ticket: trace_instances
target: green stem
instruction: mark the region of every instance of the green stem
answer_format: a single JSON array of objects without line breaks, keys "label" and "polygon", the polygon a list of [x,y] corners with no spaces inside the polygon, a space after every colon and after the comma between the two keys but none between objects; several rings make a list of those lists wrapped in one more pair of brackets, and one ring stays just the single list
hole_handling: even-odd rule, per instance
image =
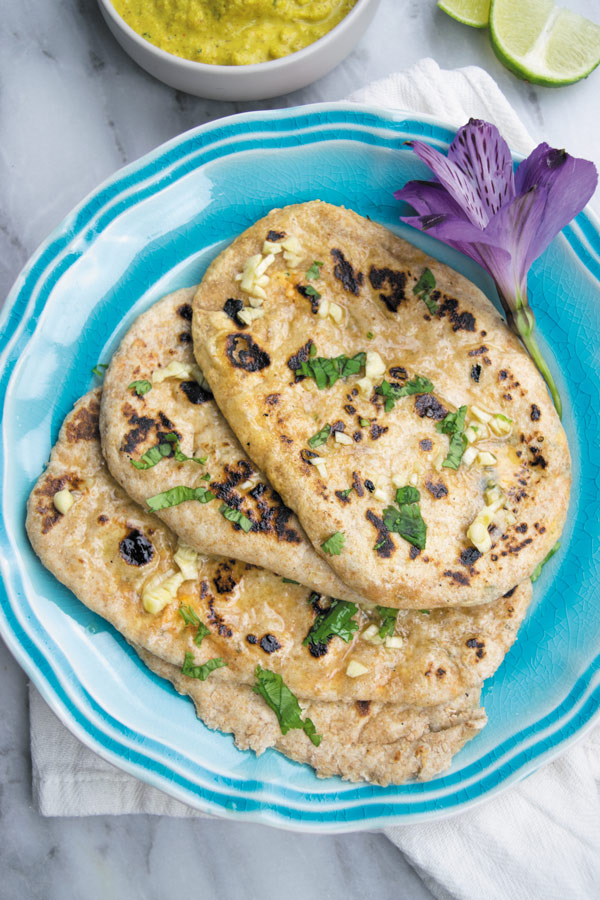
[{"label": "green stem", "polygon": [[558,389],[555,383],[549,368],[542,355],[533,333],[526,334],[520,333],[520,337],[529,353],[546,382],[559,417],[562,419],[562,403]]}]

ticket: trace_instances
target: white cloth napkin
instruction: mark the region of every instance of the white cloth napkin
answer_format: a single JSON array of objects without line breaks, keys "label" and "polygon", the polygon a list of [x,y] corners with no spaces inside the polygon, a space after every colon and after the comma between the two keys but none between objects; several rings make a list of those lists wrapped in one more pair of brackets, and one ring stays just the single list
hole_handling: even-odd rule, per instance
[{"label": "white cloth napkin", "polygon": [[[478,807],[447,820],[432,823],[388,828],[384,831],[417,870],[431,892],[441,900],[567,900],[588,900],[600,896],[600,728],[594,730],[561,757],[514,788]],[[42,816],[145,813],[176,816],[196,816],[201,814],[102,761],[65,729],[32,686],[30,694],[31,738],[34,796]],[[435,115],[457,127],[472,117],[494,121],[513,148],[528,153],[535,144],[492,78],[480,68],[470,67],[452,71],[442,71],[432,59],[424,59],[407,71],[394,74],[353,94],[350,100]]]}]

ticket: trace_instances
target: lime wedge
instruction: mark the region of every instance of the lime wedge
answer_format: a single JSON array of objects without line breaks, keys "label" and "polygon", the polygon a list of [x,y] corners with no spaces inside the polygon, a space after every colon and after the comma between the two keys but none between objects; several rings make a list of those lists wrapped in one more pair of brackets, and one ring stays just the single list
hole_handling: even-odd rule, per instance
[{"label": "lime wedge", "polygon": [[535,84],[550,86],[558,86],[573,83],[587,76],[600,62],[600,26],[585,18],[568,10],[556,7],[553,0],[491,0],[490,19],[490,33],[493,49],[500,61],[518,76]]},{"label": "lime wedge", "polygon": [[463,24],[479,28],[487,27],[488,23],[490,6],[490,0],[438,0],[437,4],[439,8],[450,16]]}]

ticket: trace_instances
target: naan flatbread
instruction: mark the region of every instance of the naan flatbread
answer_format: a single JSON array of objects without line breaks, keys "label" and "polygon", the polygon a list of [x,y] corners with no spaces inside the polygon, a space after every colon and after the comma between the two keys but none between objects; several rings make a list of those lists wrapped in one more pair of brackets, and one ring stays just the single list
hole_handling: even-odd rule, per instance
[{"label": "naan flatbread", "polygon": [[[195,354],[219,406],[249,455],[295,513],[318,551],[347,585],[370,601],[403,608],[465,606],[494,600],[528,576],[558,540],[566,517],[570,484],[570,460],[566,438],[539,372],[491,304],[471,282],[378,225],[350,211],[316,201],[273,211],[245,232],[210,265],[194,300],[193,330]],[[509,418],[510,436],[490,434],[476,445],[482,457],[455,470],[442,465],[449,454],[451,435],[439,432],[435,425],[453,426],[448,416],[464,406],[473,419],[477,408],[498,427]],[[422,550],[386,527],[384,509],[394,505],[396,487],[416,484],[420,493],[420,511],[427,527],[426,544]],[[466,536],[470,526],[486,506],[484,494],[490,481],[499,487],[508,512],[496,511],[491,549],[482,556]],[[375,357],[366,357],[359,371],[320,388],[315,364],[321,377],[348,372],[348,360],[368,351],[380,354],[381,372]],[[238,307],[251,301],[265,314],[245,327]],[[322,458],[321,468],[311,463],[315,455]],[[395,391],[396,398],[375,391]],[[237,308],[237,322],[228,313]],[[284,252],[270,254],[281,244]],[[347,438],[338,443],[337,431]],[[339,555],[325,555],[329,547]]]},{"label": "naan flatbread", "polygon": [[271,746],[293,760],[311,765],[318,777],[338,776],[353,782],[362,780],[381,785],[399,784],[411,779],[426,781],[448,768],[454,755],[485,726],[485,712],[478,707],[479,689],[475,689],[446,705],[423,709],[376,703],[318,702],[302,702],[303,716],[309,716],[323,738],[318,747],[313,746],[304,733],[296,729],[282,735],[274,714],[248,685],[238,685],[209,680],[201,683],[183,675],[178,669],[136,646],[141,658],[152,671],[173,683],[176,690],[192,699],[199,717],[209,728],[232,734],[239,750],[252,750],[259,755]]},{"label": "naan flatbread", "polygon": [[[515,638],[531,596],[530,582],[524,583],[499,602],[468,609],[399,612],[395,633],[400,647],[369,644],[362,636],[369,625],[382,623],[378,610],[357,610],[353,617],[359,627],[347,643],[337,636],[313,648],[303,644],[320,609],[327,607],[327,599],[300,585],[286,583],[278,576],[234,559],[200,557],[193,577],[180,584],[162,611],[153,616],[144,610],[143,589],[163,582],[180,570],[175,555],[179,541],[163,522],[134,503],[108,473],[98,440],[99,390],[82,398],[66,419],[47,468],[32,491],[28,505],[27,530],[33,546],[42,561],[82,602],[113,624],[127,639],[180,669],[187,652],[193,654],[195,665],[220,656],[228,665],[211,673],[210,681],[252,684],[257,663],[281,675],[290,689],[300,697],[312,700],[359,700],[431,706],[448,702],[477,686],[495,671]],[[186,626],[179,607],[191,609],[210,631],[199,647],[194,643],[196,628]],[[76,501],[65,515],[58,512],[53,503],[54,494],[67,488]],[[359,677],[350,677],[346,671],[353,660],[367,670]]]},{"label": "naan flatbread", "polygon": [[[206,554],[235,557],[257,566],[265,567],[328,595],[349,600],[359,599],[316,553],[294,514],[286,507],[258,469],[251,463],[216,405],[209,389],[200,385],[189,372],[195,364],[191,341],[191,302],[195,289],[183,289],[164,298],[136,320],[114,355],[104,379],[101,418],[102,448],[112,474],[134,500],[145,506],[147,498],[180,485],[209,487],[217,499],[207,504],[191,501],[161,511],[159,515],[186,543]],[[157,444],[166,433],[177,433],[183,453],[207,460],[205,466],[166,457],[153,468],[137,469],[132,463]],[[140,397],[130,385],[141,380],[152,382],[153,373],[159,376],[172,364],[180,364],[179,374],[153,384],[152,389]],[[253,523],[248,534],[220,512],[223,503],[243,513]],[[209,472],[210,482],[201,480]]]}]

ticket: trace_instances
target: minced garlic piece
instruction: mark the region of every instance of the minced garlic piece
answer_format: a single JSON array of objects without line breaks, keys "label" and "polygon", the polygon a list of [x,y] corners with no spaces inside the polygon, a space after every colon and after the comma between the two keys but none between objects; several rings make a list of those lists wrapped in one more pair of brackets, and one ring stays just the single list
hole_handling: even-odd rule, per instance
[{"label": "minced garlic piece", "polygon": [[469,406],[470,413],[477,419],[481,422],[485,424],[489,422],[492,418],[492,415],[486,412],[476,405]]},{"label": "minced garlic piece", "polygon": [[319,303],[319,306],[317,312],[317,317],[322,318],[326,318],[329,313],[329,305],[330,301],[325,299]]},{"label": "minced garlic piece", "polygon": [[237,314],[237,318],[246,324],[250,325],[254,321],[264,316],[265,312],[263,308],[254,308],[252,306],[241,309]]},{"label": "minced garlic piece", "polygon": [[341,324],[343,317],[343,310],[341,306],[333,301],[329,301],[328,313],[329,317],[337,324]]},{"label": "minced garlic piece", "polygon": [[175,600],[178,589],[185,579],[182,573],[176,573],[159,582],[152,582],[143,589],[142,594],[142,603],[146,611],[151,614],[155,615],[162,611],[168,604]]},{"label": "minced garlic piece", "polygon": [[172,361],[165,367],[155,370],[152,374],[152,384],[159,384],[168,379],[174,378],[180,380],[190,379],[194,380],[202,387],[206,389],[210,389],[207,381],[198,365],[194,363],[182,363],[178,361]]},{"label": "minced garlic piece", "polygon": [[250,480],[246,480],[238,487],[242,490],[246,490],[252,487],[253,482]]},{"label": "minced garlic piece", "polygon": [[384,642],[386,649],[401,649],[404,642],[402,637],[398,635],[393,635],[385,638]]},{"label": "minced garlic piece", "polygon": [[492,453],[488,451],[480,451],[477,455],[477,463],[484,467],[490,467],[494,466],[497,462],[496,456]]},{"label": "minced garlic piece", "polygon": [[372,351],[370,350],[366,352],[365,373],[366,379],[375,380],[386,372],[386,367],[380,355],[377,351]]},{"label": "minced garlic piece", "polygon": [[367,399],[370,399],[373,391],[373,383],[368,377],[363,377],[356,382],[356,386],[360,394]]},{"label": "minced garlic piece", "polygon": [[477,518],[471,525],[467,531],[467,536],[472,543],[480,553],[484,554],[490,550],[492,545],[491,537],[485,524]]},{"label": "minced garlic piece", "polygon": [[68,489],[63,489],[54,494],[53,499],[53,503],[58,512],[64,515],[68,512],[73,505],[74,501],[72,494]]},{"label": "minced garlic piece", "polygon": [[297,268],[304,258],[306,254],[297,237],[292,235],[282,242],[281,245],[283,249],[283,256],[285,260],[291,268]]},{"label": "minced garlic piece", "polygon": [[325,479],[327,475],[327,472],[325,460],[321,457],[315,457],[310,460],[311,464],[316,467],[318,471],[321,478]]},{"label": "minced garlic piece", "polygon": [[478,550],[483,554],[491,548],[492,542],[487,528],[492,524],[504,529],[516,523],[516,519],[511,510],[505,508],[506,496],[501,487],[490,482],[484,493],[484,498],[486,505],[479,513],[467,531],[467,536]]},{"label": "minced garlic piece", "polygon": [[373,494],[374,499],[379,500],[377,501],[385,502],[387,501],[387,497],[384,491],[380,488],[376,488]]},{"label": "minced garlic piece", "polygon": [[409,484],[413,486],[417,486],[419,478],[417,472],[415,472],[410,476],[409,480]]},{"label": "minced garlic piece", "polygon": [[179,543],[175,554],[174,559],[180,570],[185,580],[195,580],[198,575],[198,552],[191,547],[183,543]]},{"label": "minced garlic piece", "polygon": [[489,429],[496,435],[502,437],[508,437],[512,432],[512,420],[502,414],[495,414],[488,424]]},{"label": "minced garlic piece", "polygon": [[359,677],[365,674],[369,671],[367,667],[355,660],[351,660],[346,670],[346,674],[350,677],[354,678]]},{"label": "minced garlic piece", "polygon": [[274,254],[278,254],[282,252],[282,246],[278,243],[266,240],[263,242],[262,253],[263,255]]},{"label": "minced garlic piece", "polygon": [[351,437],[343,432],[339,431],[335,431],[335,441],[339,444],[350,445],[354,442]]},{"label": "minced garlic piece", "polygon": [[400,488],[404,486],[406,482],[405,480],[405,476],[400,474],[393,474],[392,477],[392,483],[395,488]]},{"label": "minced garlic piece", "polygon": [[361,635],[361,639],[365,641],[374,645],[380,645],[383,643],[383,639],[379,635],[379,629],[375,624],[371,624],[363,631]]},{"label": "minced garlic piece", "polygon": [[468,446],[463,455],[462,459],[462,463],[467,466],[470,466],[476,459],[478,454],[478,450],[472,446]]}]

